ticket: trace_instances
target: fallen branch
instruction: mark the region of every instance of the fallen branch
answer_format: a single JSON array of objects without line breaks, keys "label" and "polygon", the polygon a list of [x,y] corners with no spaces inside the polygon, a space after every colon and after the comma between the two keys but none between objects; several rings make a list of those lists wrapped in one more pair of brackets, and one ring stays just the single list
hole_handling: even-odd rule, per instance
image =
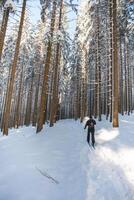
[{"label": "fallen branch", "polygon": [[49,179],[51,179],[53,183],[59,184],[59,182],[55,179],[52,177],[47,173],[43,171],[37,167],[36,166],[37,171],[39,171],[41,175],[42,175],[48,178]]}]

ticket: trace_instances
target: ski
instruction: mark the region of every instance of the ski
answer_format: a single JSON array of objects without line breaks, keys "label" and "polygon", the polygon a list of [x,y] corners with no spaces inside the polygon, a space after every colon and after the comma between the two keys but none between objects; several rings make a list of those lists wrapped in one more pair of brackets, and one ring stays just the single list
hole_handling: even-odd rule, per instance
[{"label": "ski", "polygon": [[90,143],[89,146],[90,151],[91,150],[95,150],[95,146],[93,147]]}]

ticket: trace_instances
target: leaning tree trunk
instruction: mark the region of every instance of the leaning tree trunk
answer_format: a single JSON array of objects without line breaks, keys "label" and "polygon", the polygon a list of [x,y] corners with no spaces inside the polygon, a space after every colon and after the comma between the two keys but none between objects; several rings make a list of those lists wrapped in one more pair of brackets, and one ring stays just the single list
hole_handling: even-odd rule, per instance
[{"label": "leaning tree trunk", "polygon": [[38,121],[37,126],[37,131],[36,131],[37,133],[41,131],[43,127],[44,121],[44,116],[46,116],[46,106],[47,98],[48,82],[48,77],[50,65],[51,56],[52,52],[52,43],[54,31],[56,16],[56,9],[57,5],[56,0],[54,0],[53,5],[51,21],[50,32],[51,37],[50,38],[48,43],[46,59],[45,67],[44,72],[44,76],[42,89],[41,96],[40,108]]},{"label": "leaning tree trunk", "polygon": [[8,135],[8,127],[9,123],[10,111],[12,96],[14,84],[15,78],[16,69],[19,53],[20,45],[22,34],[23,27],[25,14],[26,6],[26,0],[23,0],[23,4],[20,23],[18,34],[16,46],[15,51],[13,62],[11,69],[11,74],[8,87],[7,92],[7,96],[5,112],[4,118],[3,129],[3,133],[4,135]]}]

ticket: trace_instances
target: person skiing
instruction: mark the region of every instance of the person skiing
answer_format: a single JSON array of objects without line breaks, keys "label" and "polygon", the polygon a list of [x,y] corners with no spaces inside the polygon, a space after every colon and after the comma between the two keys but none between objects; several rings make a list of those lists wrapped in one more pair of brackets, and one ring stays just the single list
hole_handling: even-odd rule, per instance
[{"label": "person skiing", "polygon": [[88,125],[87,141],[89,145],[90,143],[90,133],[91,135],[92,146],[94,147],[95,141],[95,137],[94,132],[95,134],[95,128],[96,122],[92,117],[91,115],[89,119],[86,123],[84,128],[85,130]]}]

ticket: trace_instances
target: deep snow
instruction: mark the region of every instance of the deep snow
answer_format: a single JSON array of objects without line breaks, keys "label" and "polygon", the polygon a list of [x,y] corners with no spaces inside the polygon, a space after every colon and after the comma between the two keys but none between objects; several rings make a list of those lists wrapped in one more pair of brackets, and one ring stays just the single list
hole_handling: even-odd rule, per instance
[{"label": "deep snow", "polygon": [[119,129],[113,129],[110,123],[105,120],[101,122],[97,122],[96,131],[96,141],[97,143],[95,151],[89,148],[88,144],[86,142],[86,130],[82,129],[85,125],[73,120],[66,120],[60,121],[52,128],[45,126],[41,134],[36,134],[36,129],[32,127],[24,127],[17,130],[12,129],[8,137],[0,135],[0,200],[134,200],[134,120],[134,115],[131,116],[121,117]]}]

